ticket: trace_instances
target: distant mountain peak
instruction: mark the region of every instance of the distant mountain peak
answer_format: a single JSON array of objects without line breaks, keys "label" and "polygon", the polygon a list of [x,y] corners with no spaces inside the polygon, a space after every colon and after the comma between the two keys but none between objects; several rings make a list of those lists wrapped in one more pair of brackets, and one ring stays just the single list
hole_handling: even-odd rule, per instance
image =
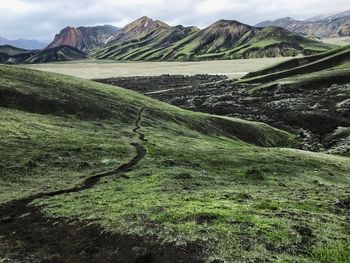
[{"label": "distant mountain peak", "polygon": [[305,20],[303,21],[312,22],[317,22],[323,20],[331,20],[340,18],[348,16],[350,16],[350,10],[349,10],[338,13],[336,12],[315,16]]},{"label": "distant mountain peak", "polygon": [[154,20],[146,16],[144,16],[132,22],[125,26],[122,30],[125,33],[127,33],[135,31],[139,32],[143,31],[147,31],[154,30],[160,28],[170,28],[170,26],[163,22],[158,20]]},{"label": "distant mountain peak", "polygon": [[248,26],[248,25],[236,20],[232,20],[222,19],[217,21],[213,24],[212,25],[212,26],[219,25],[243,25]]},{"label": "distant mountain peak", "polygon": [[327,14],[316,16],[309,19],[303,20],[298,20],[288,17],[277,19],[273,21],[268,20],[257,24],[255,26],[260,28],[270,26],[278,26],[286,29],[300,35],[315,37],[329,37],[350,36],[350,10],[339,13]]},{"label": "distant mountain peak", "polygon": [[30,39],[21,39],[11,40],[4,38],[0,37],[0,45],[8,45],[13,46],[19,48],[30,50],[33,50],[45,48],[47,44],[36,40]]}]

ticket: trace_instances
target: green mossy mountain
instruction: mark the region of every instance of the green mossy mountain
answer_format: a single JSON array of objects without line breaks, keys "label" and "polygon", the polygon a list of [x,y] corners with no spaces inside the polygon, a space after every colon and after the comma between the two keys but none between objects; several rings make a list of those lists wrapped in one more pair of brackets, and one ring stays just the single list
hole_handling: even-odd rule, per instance
[{"label": "green mossy mountain", "polygon": [[146,17],[144,17],[128,25],[111,41],[103,48],[94,52],[94,56],[99,59],[131,60],[136,61],[163,61],[186,60],[234,59],[245,58],[254,58],[284,56],[309,55],[332,49],[334,46],[300,36],[278,27],[257,28],[232,20],[221,20],[204,29],[200,30],[194,27],[185,27],[181,26],[171,27],[159,21],[155,21]]},{"label": "green mossy mountain", "polygon": [[92,57],[99,59],[108,59],[124,61],[187,61],[225,59],[257,58],[287,56],[310,55],[330,50],[336,46],[303,37],[279,27],[273,27],[259,28],[247,25],[234,20],[221,20],[201,30],[193,26],[185,27],[180,25],[172,27],[163,22],[146,17],[142,17],[120,29],[110,26],[86,27],[68,27],[62,30],[48,47],[42,50],[26,51],[10,55],[0,51],[0,63],[13,63],[11,64],[68,61],[87,58],[86,52]]},{"label": "green mossy mountain", "polygon": [[[333,73],[335,77],[340,73],[342,69],[349,67],[350,61],[350,46],[346,46],[336,49],[316,55],[299,58],[295,58],[255,72],[251,72],[242,78],[242,82],[259,83],[264,83],[269,82],[280,79],[302,75],[306,75],[312,73],[321,75],[327,71],[328,78],[329,76],[330,78]],[[345,77],[349,75],[344,73],[344,81],[349,81],[350,79]],[[341,77],[333,83],[341,83]]]}]

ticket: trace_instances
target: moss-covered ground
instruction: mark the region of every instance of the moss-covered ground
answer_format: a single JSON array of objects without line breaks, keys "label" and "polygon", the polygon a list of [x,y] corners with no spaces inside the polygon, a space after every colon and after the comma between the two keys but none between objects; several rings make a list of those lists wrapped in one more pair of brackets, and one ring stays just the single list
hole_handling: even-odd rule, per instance
[{"label": "moss-covered ground", "polygon": [[[122,176],[104,178],[94,187],[84,191],[34,200],[32,204],[39,207],[47,216],[100,224],[108,231],[145,237],[155,237],[159,243],[170,242],[179,245],[187,243],[196,244],[201,248],[204,262],[349,262],[350,229],[348,204],[349,200],[350,166],[349,158],[301,151],[296,149],[298,142],[294,136],[264,124],[214,116],[182,110],[123,89],[60,75],[2,66],[0,70],[0,107],[1,167],[0,204],[36,193],[71,187],[95,173],[111,169],[129,160],[135,154],[130,142],[140,142],[132,130],[140,108],[145,108],[140,124],[142,132],[148,141],[142,143],[147,151],[146,157],[133,169]],[[23,103],[24,98],[30,99],[31,103]],[[0,254],[0,261],[8,257]]]}]

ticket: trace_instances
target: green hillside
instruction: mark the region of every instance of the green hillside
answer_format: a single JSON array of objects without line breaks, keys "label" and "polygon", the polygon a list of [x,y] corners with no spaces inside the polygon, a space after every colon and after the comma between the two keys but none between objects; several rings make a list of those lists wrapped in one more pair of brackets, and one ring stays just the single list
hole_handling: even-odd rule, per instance
[{"label": "green hillside", "polygon": [[58,46],[60,47],[56,47],[42,50],[38,52],[29,58],[24,61],[24,63],[34,64],[35,63],[56,62],[68,61],[79,60],[86,58],[87,58],[87,54],[84,52],[76,48],[68,46]]},{"label": "green hillside", "polygon": [[69,46],[62,45],[57,47],[40,50],[32,50],[28,51],[21,49],[14,48],[9,46],[4,46],[0,47],[0,63],[7,64],[31,64],[38,63],[57,62],[77,60],[87,58],[87,54],[81,51],[76,48]]},{"label": "green hillside", "polygon": [[197,60],[222,59],[257,58],[283,56],[311,55],[332,49],[337,46],[324,43],[299,36],[281,28],[275,27],[257,28],[232,20],[221,20],[204,29],[200,30],[192,27],[186,28],[181,26],[175,27],[154,27],[145,34],[139,35],[143,30],[138,30],[134,37],[125,39],[125,37],[117,38],[110,44],[94,53],[95,57],[101,59],[130,60],[139,61],[145,60],[152,61]]},{"label": "green hillside", "polygon": [[348,68],[350,64],[350,46],[343,47],[319,54],[317,55],[300,58],[295,58],[261,70],[247,74],[243,79],[243,82],[256,83],[265,83],[284,78],[294,77],[295,76],[308,74],[312,73],[314,75],[329,75],[327,76],[335,75],[336,78],[341,74],[342,70]]},{"label": "green hillside", "polygon": [[292,148],[299,146],[295,136],[261,123],[186,111],[124,89],[66,76],[0,65],[0,134],[1,138],[0,187],[0,262],[28,262],[37,260],[51,262],[148,262],[348,262],[350,241],[347,218],[349,200],[350,164],[349,158],[301,151]]},{"label": "green hillside", "polygon": [[28,51],[24,49],[23,49],[8,45],[3,45],[1,46],[0,47],[0,53],[7,54],[5,55],[11,56],[21,53]]}]

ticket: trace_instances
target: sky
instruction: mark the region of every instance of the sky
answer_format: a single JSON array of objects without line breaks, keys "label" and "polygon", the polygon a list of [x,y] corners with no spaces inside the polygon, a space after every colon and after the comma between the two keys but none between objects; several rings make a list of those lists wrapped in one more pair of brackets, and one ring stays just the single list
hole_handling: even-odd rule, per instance
[{"label": "sky", "polygon": [[334,13],[349,10],[350,6],[349,0],[334,0],[330,1],[318,0],[195,0],[0,0],[0,37],[11,39],[25,38],[30,39],[35,39],[46,42],[50,42],[56,33],[66,26],[89,26],[109,24],[121,27],[142,16],[146,16],[164,21],[171,25],[194,25],[203,28],[220,19],[234,19],[252,25],[265,20],[271,20],[287,16],[299,19],[305,19],[316,15]]}]

